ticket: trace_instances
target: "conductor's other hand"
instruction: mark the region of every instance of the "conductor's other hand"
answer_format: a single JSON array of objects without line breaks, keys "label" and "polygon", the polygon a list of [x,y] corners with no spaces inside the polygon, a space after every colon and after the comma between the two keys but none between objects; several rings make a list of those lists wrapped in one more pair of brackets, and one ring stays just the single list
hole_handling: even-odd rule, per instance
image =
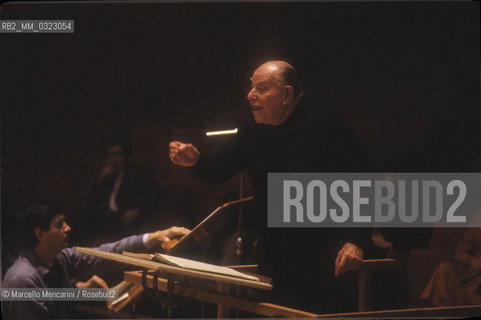
[{"label": "conductor's other hand", "polygon": [[336,277],[345,272],[350,270],[354,270],[358,268],[362,263],[363,253],[362,249],[351,243],[347,242],[341,249],[338,253],[335,263],[335,277]]},{"label": "conductor's other hand", "polygon": [[191,144],[186,144],[178,141],[174,141],[169,144],[169,157],[173,163],[182,166],[189,167],[193,166],[197,163],[200,153],[196,147]]}]

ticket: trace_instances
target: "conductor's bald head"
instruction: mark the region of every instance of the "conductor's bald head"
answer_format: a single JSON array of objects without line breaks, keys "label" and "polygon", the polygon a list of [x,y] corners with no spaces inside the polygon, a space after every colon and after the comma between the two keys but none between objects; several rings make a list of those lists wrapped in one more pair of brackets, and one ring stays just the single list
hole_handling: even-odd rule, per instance
[{"label": "conductor's bald head", "polygon": [[279,76],[283,83],[283,85],[289,85],[293,87],[295,97],[298,97],[303,91],[302,85],[302,81],[296,69],[292,65],[285,61],[279,60],[275,60],[273,61],[267,61],[261,66],[265,65],[270,66],[274,68],[279,72]]},{"label": "conductor's bald head", "polygon": [[278,125],[285,121],[296,107],[302,95],[302,84],[295,67],[284,61],[268,61],[257,68],[254,72],[251,77],[252,88],[247,97],[251,106],[251,110],[254,116],[254,120],[258,123],[273,125]]}]

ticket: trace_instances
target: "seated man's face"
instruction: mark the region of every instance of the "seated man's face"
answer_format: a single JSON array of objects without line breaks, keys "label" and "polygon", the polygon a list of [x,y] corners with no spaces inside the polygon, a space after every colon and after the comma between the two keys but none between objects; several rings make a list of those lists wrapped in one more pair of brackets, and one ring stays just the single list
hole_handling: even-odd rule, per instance
[{"label": "seated man's face", "polygon": [[119,145],[115,145],[113,146],[109,146],[107,149],[107,164],[112,170],[115,173],[119,171],[123,168],[127,161],[125,153],[123,146]]},{"label": "seated man's face", "polygon": [[63,215],[58,215],[51,219],[50,227],[48,231],[43,234],[45,238],[45,242],[48,246],[48,248],[57,253],[68,246],[68,240],[71,229],[69,225],[66,223]]},{"label": "seated man's face", "polygon": [[251,107],[251,111],[254,117],[255,122],[258,123],[273,125],[277,125],[283,122],[286,119],[283,108],[282,91],[281,81],[278,70],[275,66],[263,64],[253,74],[251,78],[252,88],[247,96]]}]

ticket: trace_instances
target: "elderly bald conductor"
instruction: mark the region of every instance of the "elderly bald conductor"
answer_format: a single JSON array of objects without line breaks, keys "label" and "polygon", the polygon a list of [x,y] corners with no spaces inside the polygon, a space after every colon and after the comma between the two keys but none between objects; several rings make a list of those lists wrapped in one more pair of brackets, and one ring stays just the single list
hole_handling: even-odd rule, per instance
[{"label": "elderly bald conductor", "polygon": [[[284,295],[299,295],[292,290],[299,290],[300,294],[311,291],[313,284],[318,283],[314,290],[320,289],[317,299],[331,299],[330,295],[321,296],[326,290],[326,278],[330,281],[332,287],[336,287],[337,277],[347,271],[358,268],[363,258],[363,251],[360,247],[359,237],[353,236],[356,231],[327,229],[309,230],[275,230],[266,228],[267,188],[266,184],[268,172],[338,172],[359,170],[355,161],[363,158],[357,154],[356,148],[359,144],[347,124],[330,115],[324,108],[313,108],[304,101],[302,83],[295,68],[285,61],[268,61],[257,68],[251,76],[251,89],[246,96],[255,122],[240,128],[239,133],[218,155],[206,157],[192,144],[173,140],[169,145],[169,155],[172,162],[180,166],[189,167],[204,181],[211,184],[221,184],[237,173],[246,168],[253,182],[255,200],[259,205],[258,214],[259,218],[258,225],[265,228],[260,232],[257,252],[259,268],[274,279],[275,288],[285,287]],[[296,276],[298,281],[293,284],[286,274],[297,274],[298,265],[284,257],[292,256],[303,263],[305,267]],[[290,243],[287,238],[297,238]],[[299,289],[304,282],[304,289]]]},{"label": "elderly bald conductor", "polygon": [[[299,103],[303,95],[302,89],[297,82],[291,83],[290,79],[285,79],[291,74],[296,74],[295,68],[285,61],[268,61],[256,69],[250,78],[252,87],[247,96],[255,122],[259,124],[265,124],[275,126],[282,124],[292,113]],[[177,141],[174,141],[169,144],[169,154],[170,158],[173,163],[181,166],[190,167],[195,165],[199,157],[200,153],[194,145]],[[360,265],[363,255],[363,251],[352,243],[346,243],[339,252],[334,267],[336,276],[346,271],[355,269]]]}]

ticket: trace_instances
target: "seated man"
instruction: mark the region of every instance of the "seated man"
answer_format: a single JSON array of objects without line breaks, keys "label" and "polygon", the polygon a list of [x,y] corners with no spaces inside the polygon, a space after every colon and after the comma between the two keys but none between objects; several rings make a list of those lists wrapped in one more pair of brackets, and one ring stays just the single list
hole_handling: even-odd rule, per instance
[{"label": "seated man", "polygon": [[[160,187],[151,168],[146,166],[136,165],[130,159],[131,147],[129,141],[121,137],[113,137],[107,141],[105,146],[106,158],[106,163],[89,193],[86,205],[79,208],[75,214],[73,225],[76,231],[72,235],[76,242],[88,245],[96,245],[117,240],[121,237],[146,231],[152,223],[152,219],[159,220],[160,216]],[[93,242],[92,238],[101,240]],[[93,225],[89,221],[97,222]]]},{"label": "seated man", "polygon": [[[84,255],[76,252],[75,248],[67,248],[71,228],[65,221],[60,209],[56,206],[46,203],[40,203],[30,207],[22,213],[22,229],[20,235],[24,246],[15,262],[8,270],[3,281],[3,288],[60,288],[75,287],[82,288],[107,287],[106,283],[95,274],[87,282],[77,282],[72,279],[77,279],[86,274],[98,273],[120,267],[120,264],[92,256]],[[31,319],[64,318],[68,317],[68,303],[61,301],[37,301],[32,299],[28,301],[2,301],[2,312],[4,319]],[[103,244],[96,249],[119,253],[123,251],[144,251],[158,246],[174,237],[186,235],[190,230],[180,227],[171,227],[171,228],[142,235],[131,236],[112,243]]]}]

